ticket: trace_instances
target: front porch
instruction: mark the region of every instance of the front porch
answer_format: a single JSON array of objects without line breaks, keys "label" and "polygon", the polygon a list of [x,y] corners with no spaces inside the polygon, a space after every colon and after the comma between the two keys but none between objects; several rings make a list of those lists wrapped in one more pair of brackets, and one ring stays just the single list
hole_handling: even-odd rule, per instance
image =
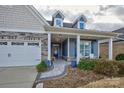
[{"label": "front porch", "polygon": [[108,40],[109,44],[108,48],[108,59],[111,60],[113,59],[113,52],[112,54],[113,46],[113,39],[119,35],[119,33],[106,32],[100,31],[89,30],[83,29],[67,28],[59,28],[50,26],[46,26],[45,29],[47,31],[48,37],[48,54],[47,58],[50,62],[52,59],[52,57],[67,59],[65,60],[70,61],[75,59],[77,63],[78,64],[81,58],[99,58],[100,56],[100,45],[101,41]]},{"label": "front porch", "polygon": [[[80,60],[80,59],[84,58],[97,59],[100,57],[100,52],[99,48],[100,46],[99,42],[100,40],[104,40],[106,38],[93,36],[92,37],[77,35],[72,35],[62,34],[48,33],[48,60],[54,60],[52,61],[59,59],[63,59],[67,61],[71,61],[73,60],[77,61],[77,64]],[[113,46],[112,42],[112,38],[109,38],[109,48],[108,55],[109,53],[108,59],[111,60],[112,60],[112,44]]]}]

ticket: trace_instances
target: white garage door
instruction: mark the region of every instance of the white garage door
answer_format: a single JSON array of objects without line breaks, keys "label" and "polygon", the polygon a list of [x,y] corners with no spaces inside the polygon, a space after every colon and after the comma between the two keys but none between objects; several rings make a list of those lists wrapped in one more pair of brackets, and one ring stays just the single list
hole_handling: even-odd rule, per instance
[{"label": "white garage door", "polygon": [[38,42],[0,42],[0,67],[13,66],[26,66],[35,65],[39,63],[41,59],[41,44]]}]

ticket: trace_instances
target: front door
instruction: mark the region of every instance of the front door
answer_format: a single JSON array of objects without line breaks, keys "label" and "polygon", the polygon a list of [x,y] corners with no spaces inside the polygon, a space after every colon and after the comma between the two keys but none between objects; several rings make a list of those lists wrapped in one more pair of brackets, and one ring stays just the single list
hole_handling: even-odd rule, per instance
[{"label": "front door", "polygon": [[59,44],[53,44],[53,54],[52,52],[53,56],[53,57],[58,58],[59,56]]}]

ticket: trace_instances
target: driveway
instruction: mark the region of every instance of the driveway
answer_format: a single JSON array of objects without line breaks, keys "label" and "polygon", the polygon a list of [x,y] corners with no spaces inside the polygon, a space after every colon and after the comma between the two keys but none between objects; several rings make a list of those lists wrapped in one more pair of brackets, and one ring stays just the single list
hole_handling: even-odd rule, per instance
[{"label": "driveway", "polygon": [[37,75],[37,73],[35,67],[8,67],[6,68],[0,68],[0,88],[31,88]]}]

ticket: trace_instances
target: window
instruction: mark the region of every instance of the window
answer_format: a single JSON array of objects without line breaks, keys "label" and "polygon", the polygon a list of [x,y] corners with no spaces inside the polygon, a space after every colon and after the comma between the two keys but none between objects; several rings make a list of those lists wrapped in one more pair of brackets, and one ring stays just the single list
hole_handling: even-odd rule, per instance
[{"label": "window", "polygon": [[80,29],[84,29],[85,24],[84,23],[83,21],[79,21],[78,24],[78,28]]},{"label": "window", "polygon": [[16,39],[18,37],[16,36],[9,36],[6,38],[11,39]]},{"label": "window", "polygon": [[84,29],[84,23],[80,22],[80,29]]},{"label": "window", "polygon": [[62,27],[63,26],[62,22],[62,19],[60,18],[55,18],[55,23],[54,23],[56,27]]},{"label": "window", "polygon": [[24,45],[24,43],[22,42],[11,42],[11,45]]},{"label": "window", "polygon": [[0,36],[0,39],[4,39],[4,36]]},{"label": "window", "polygon": [[91,42],[87,41],[81,41],[80,48],[80,52],[82,57],[89,57],[91,52]]},{"label": "window", "polygon": [[7,45],[7,42],[0,42],[0,45]]},{"label": "window", "polygon": [[39,46],[39,43],[28,43],[28,46]]}]

